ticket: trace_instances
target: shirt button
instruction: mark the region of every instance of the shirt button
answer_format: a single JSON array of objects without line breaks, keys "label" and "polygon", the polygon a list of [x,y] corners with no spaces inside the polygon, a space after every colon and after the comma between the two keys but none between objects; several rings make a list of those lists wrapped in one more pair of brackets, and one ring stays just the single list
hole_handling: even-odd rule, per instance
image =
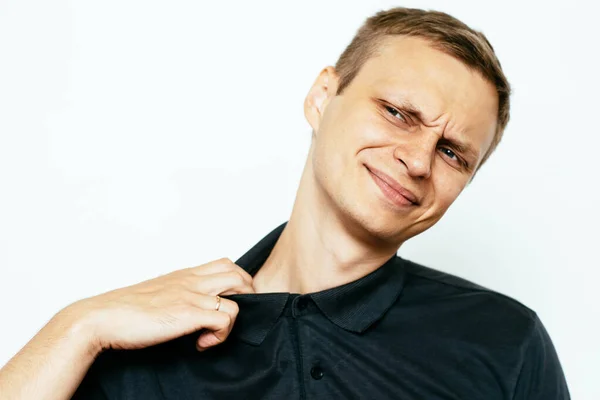
[{"label": "shirt button", "polygon": [[317,366],[314,366],[311,370],[310,372],[313,379],[318,380],[322,379],[324,375],[324,373],[321,367]]},{"label": "shirt button", "polygon": [[308,304],[308,298],[302,297],[300,298],[298,298],[297,305],[297,309],[301,311],[305,310],[307,308]]}]

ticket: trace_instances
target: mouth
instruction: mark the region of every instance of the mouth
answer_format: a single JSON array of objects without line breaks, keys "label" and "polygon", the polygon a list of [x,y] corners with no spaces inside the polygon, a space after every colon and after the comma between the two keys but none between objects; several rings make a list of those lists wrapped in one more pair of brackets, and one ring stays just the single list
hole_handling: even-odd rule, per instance
[{"label": "mouth", "polygon": [[388,200],[397,206],[401,207],[405,207],[419,204],[418,198],[410,191],[402,186],[401,184],[382,171],[376,169],[365,165],[366,168],[375,182],[379,187]]}]

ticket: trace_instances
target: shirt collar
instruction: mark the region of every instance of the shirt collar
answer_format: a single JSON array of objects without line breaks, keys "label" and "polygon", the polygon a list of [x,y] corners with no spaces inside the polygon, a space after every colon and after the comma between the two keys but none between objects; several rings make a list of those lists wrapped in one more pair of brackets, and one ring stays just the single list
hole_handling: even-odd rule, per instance
[{"label": "shirt collar", "polygon": [[[404,260],[395,254],[378,269],[355,281],[323,291],[308,294],[320,310],[331,322],[348,331],[362,333],[382,317],[398,298],[403,288],[405,277]],[[256,345],[261,344],[281,315],[290,296],[290,293],[263,293],[259,294],[244,294],[225,296],[239,303],[239,312],[232,333],[244,341]],[[284,222],[269,233],[237,260],[235,263],[254,276],[269,256],[287,223]]]}]

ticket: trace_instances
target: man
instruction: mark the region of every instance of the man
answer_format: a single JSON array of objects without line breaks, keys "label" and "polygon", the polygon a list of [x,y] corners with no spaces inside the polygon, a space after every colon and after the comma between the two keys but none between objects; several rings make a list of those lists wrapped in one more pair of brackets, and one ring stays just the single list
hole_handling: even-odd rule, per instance
[{"label": "man", "polygon": [[313,130],[312,141],[291,216],[234,263],[225,258],[76,302],[58,313],[0,372],[0,390],[6,398],[89,399],[278,399],[285,398],[360,399],[569,399],[569,393],[553,344],[535,312],[509,298],[459,278],[402,259],[395,253],[404,242],[437,222],[497,146],[509,119],[509,86],[493,50],[485,37],[447,14],[398,7],[369,18],[337,62],[320,73],[305,99],[305,115]]}]

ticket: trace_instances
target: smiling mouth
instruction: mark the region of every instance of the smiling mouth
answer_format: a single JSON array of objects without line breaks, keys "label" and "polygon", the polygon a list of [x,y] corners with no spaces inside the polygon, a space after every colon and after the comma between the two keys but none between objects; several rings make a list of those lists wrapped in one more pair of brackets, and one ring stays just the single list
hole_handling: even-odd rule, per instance
[{"label": "smiling mouth", "polygon": [[397,182],[391,181],[391,178],[381,172],[365,166],[370,175],[381,191],[390,202],[397,207],[405,209],[405,208],[418,205],[416,198],[412,193],[400,186]]}]

